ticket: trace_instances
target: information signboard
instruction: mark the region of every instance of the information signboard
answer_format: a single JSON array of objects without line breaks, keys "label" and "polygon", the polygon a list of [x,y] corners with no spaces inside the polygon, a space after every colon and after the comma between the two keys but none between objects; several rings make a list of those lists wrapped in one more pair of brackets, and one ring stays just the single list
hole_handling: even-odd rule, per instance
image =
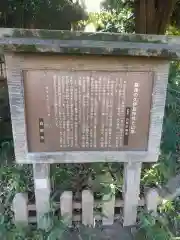
[{"label": "information signboard", "polygon": [[148,144],[150,113],[153,82],[153,74],[150,72],[129,72],[91,71],[40,71],[25,71],[24,78],[25,111],[27,128],[28,148],[29,152],[45,152],[68,151],[110,151],[133,150],[147,150]]}]

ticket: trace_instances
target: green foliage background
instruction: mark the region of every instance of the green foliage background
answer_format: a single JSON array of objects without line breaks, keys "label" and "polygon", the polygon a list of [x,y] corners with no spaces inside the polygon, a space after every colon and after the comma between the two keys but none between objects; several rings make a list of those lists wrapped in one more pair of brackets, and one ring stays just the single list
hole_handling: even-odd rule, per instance
[{"label": "green foliage background", "polygon": [[71,23],[78,21],[85,18],[86,14],[81,6],[78,1],[76,2],[69,0],[23,0],[25,1],[19,0],[0,0],[0,27],[27,28],[40,28],[57,29],[66,30],[71,29]]}]

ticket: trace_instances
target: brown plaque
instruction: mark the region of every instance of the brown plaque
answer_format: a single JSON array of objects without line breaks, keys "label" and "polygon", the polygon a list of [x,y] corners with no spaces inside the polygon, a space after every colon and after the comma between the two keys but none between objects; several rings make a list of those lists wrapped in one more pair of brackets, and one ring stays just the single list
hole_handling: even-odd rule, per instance
[{"label": "brown plaque", "polygon": [[49,70],[45,71],[41,70],[39,71],[26,71],[24,81],[25,104],[28,144],[29,152],[45,152],[68,151],[106,151],[137,150],[147,150],[148,142],[151,102],[153,82],[153,74],[150,72],[127,72],[89,71],[53,71]]}]

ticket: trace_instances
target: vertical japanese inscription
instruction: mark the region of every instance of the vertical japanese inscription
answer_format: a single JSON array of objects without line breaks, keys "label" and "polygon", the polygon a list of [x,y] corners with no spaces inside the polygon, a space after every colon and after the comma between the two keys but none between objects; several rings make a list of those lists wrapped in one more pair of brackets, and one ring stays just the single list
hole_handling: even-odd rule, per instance
[{"label": "vertical japanese inscription", "polygon": [[135,82],[133,88],[133,94],[132,109],[131,125],[131,134],[135,134],[136,132],[136,130],[137,126],[136,128],[137,117],[137,113],[139,102],[140,86],[141,85],[137,82]]},{"label": "vertical japanese inscription", "polygon": [[127,107],[125,111],[125,119],[124,134],[124,145],[127,146],[129,141],[129,135],[130,121],[131,108],[129,107]]},{"label": "vertical japanese inscription", "polygon": [[44,122],[43,118],[39,118],[39,129],[40,143],[44,143],[45,142],[44,133]]},{"label": "vertical japanese inscription", "polygon": [[[90,151],[103,150],[114,151],[136,149],[146,149],[148,141],[148,133],[151,101],[151,97],[153,82],[151,73],[118,72],[68,71],[49,71],[45,75],[43,71],[29,71],[25,80],[25,89],[26,113],[29,150],[33,152],[44,151],[66,151],[77,150]],[[36,128],[34,128],[36,121],[39,129],[39,136],[37,140]],[[38,109],[34,101],[36,96]],[[43,104],[44,100],[46,104]],[[43,123],[43,126],[39,125]]]}]

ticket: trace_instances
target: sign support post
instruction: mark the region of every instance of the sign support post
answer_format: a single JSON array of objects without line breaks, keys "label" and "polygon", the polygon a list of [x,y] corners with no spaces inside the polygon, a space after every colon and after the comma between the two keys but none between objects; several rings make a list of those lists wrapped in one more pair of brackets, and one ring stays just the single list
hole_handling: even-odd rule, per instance
[{"label": "sign support post", "polygon": [[133,163],[133,161],[124,164],[124,209],[124,218],[123,225],[126,226],[130,226],[135,224],[136,223],[137,213],[137,209],[139,200],[140,188],[140,184],[141,170],[142,164],[141,162],[137,163]]},{"label": "sign support post", "polygon": [[50,225],[50,215],[49,217],[50,209],[50,191],[51,193],[50,186],[50,164],[40,164],[36,163],[38,164],[33,164],[33,173],[34,181],[35,195],[36,205],[37,223],[39,228],[43,229],[47,229]]}]

